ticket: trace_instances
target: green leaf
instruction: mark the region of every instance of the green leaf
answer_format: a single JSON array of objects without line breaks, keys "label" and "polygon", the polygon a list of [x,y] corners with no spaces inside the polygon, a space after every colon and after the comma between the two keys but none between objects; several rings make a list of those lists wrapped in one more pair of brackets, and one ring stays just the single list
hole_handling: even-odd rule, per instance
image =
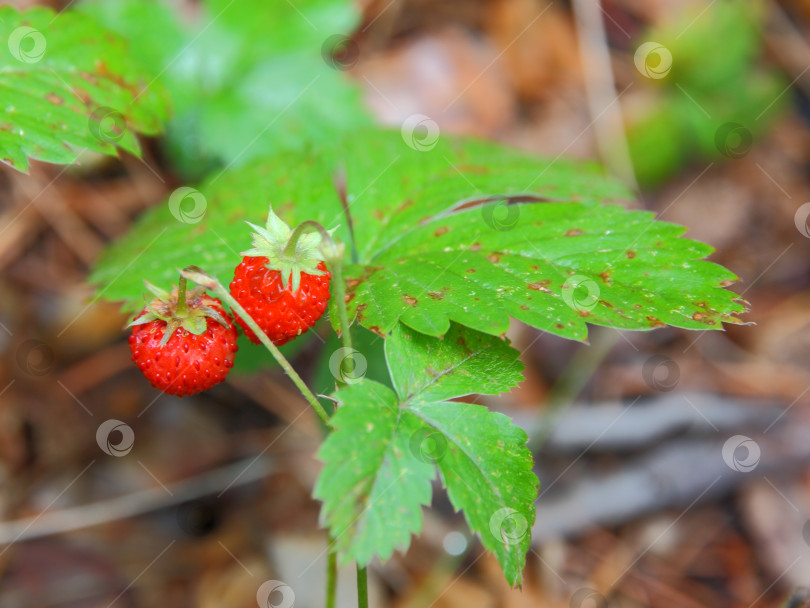
[{"label": "green leaf", "polygon": [[462,511],[470,528],[480,536],[483,546],[495,554],[509,583],[514,586],[520,585],[527,552],[531,542],[531,528],[535,519],[535,503],[539,483],[532,470],[532,455],[526,447],[527,436],[523,430],[513,425],[505,415],[488,411],[485,407],[468,403],[441,402],[417,404],[407,410],[422,422],[425,438],[431,441],[430,453],[439,468],[450,499],[455,508]]},{"label": "green leaf", "polygon": [[316,484],[315,496],[324,502],[321,519],[329,528],[337,549],[345,556],[366,565],[375,555],[386,560],[394,550],[405,550],[422,525],[421,508],[430,501],[430,484],[437,466],[453,506],[463,511],[471,529],[480,535],[483,545],[497,556],[511,585],[519,584],[529,544],[538,482],[532,471],[532,457],[526,446],[527,436],[506,417],[474,404],[449,402],[444,399],[476,392],[490,394],[507,390],[521,380],[517,353],[499,339],[456,326],[442,339],[422,336],[400,325],[386,341],[386,357],[397,394],[382,385],[364,378],[334,394],[340,405],[331,423],[334,428],[318,455],[326,464]]},{"label": "green leaf", "polygon": [[54,163],[74,163],[81,152],[87,150],[114,155],[119,147],[135,155],[140,151],[135,131],[151,135],[159,132],[169,110],[164,88],[153,82],[153,75],[140,64],[123,41],[89,17],[69,10],[56,14],[50,9],[36,8],[21,13],[8,5],[0,8],[0,98],[5,112],[0,128],[0,160],[20,171],[27,171],[29,158]]},{"label": "green leaf", "polygon": [[[341,0],[298,0],[294,3],[259,0],[207,0],[199,23],[185,25],[165,7],[156,8],[150,0],[121,0],[114,3],[98,0],[84,3],[82,9],[91,12],[153,57],[162,81],[170,91],[177,112],[168,129],[168,147],[183,172],[198,176],[218,165],[236,166],[263,155],[316,142],[326,143],[350,129],[371,124],[357,88],[340,67],[323,55],[332,37],[350,33],[360,17],[352,3]],[[157,22],[161,33],[156,36],[152,28]]]},{"label": "green leaf", "polygon": [[473,393],[493,395],[508,391],[521,381],[523,365],[518,359],[518,352],[499,338],[467,330],[457,325],[452,326],[443,339],[433,338],[412,330],[400,324],[393,331],[392,338],[385,341],[386,361],[395,383],[394,387],[400,399],[412,403],[425,403],[451,399]]},{"label": "green leaf", "polygon": [[376,554],[382,559],[388,559],[395,549],[404,550],[409,546],[411,534],[419,533],[422,524],[421,507],[430,503],[431,481],[435,476],[435,465],[410,447],[413,436],[420,437],[420,420],[405,410],[399,410],[396,396],[389,388],[368,379],[340,390],[333,395],[341,404],[330,423],[335,428],[321,448],[319,456],[326,464],[319,477],[313,495],[324,502],[320,518],[329,528],[337,550],[347,557],[366,565]]},{"label": "green leaf", "polygon": [[350,244],[350,234],[334,181],[341,169],[345,171],[347,195],[353,220],[358,263],[346,266],[348,309],[361,325],[384,336],[401,321],[420,332],[439,337],[455,322],[492,335],[504,334],[512,317],[556,335],[585,341],[588,323],[628,329],[649,329],[667,324],[692,329],[722,329],[722,322],[739,323],[736,314],[746,310],[745,303],[724,287],[737,280],[735,274],[701,259],[713,252],[710,247],[681,237],[685,228],[655,220],[651,212],[629,211],[612,204],[626,192],[591,166],[543,160],[493,144],[447,138],[428,151],[412,150],[399,133],[372,130],[355,132],[333,148],[315,148],[271,157],[214,176],[200,188],[207,203],[204,214],[189,219],[166,205],[147,211],[130,234],[105,254],[92,275],[107,299],[137,301],[142,277],[159,284],[171,282],[178,267],[197,263],[229,283],[240,252],[249,245],[249,230],[243,221],[263,222],[269,203],[289,223],[312,219],[337,230],[335,237]]}]

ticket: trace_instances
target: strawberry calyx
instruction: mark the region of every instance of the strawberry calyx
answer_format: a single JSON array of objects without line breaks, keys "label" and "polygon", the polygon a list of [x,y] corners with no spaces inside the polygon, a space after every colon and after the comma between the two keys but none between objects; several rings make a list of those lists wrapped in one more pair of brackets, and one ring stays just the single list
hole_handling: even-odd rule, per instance
[{"label": "strawberry calyx", "polygon": [[159,319],[167,324],[159,346],[166,345],[174,333],[181,328],[195,335],[202,335],[207,329],[207,318],[211,318],[227,328],[228,324],[220,312],[212,306],[219,302],[205,293],[205,287],[199,286],[189,291],[186,290],[186,279],[181,277],[179,281],[179,286],[168,292],[144,280],[145,287],[155,296],[146,306],[146,310],[127,325],[129,327],[146,324]]},{"label": "strawberry calyx", "polygon": [[269,210],[265,228],[246,222],[254,229],[252,247],[239,255],[254,257],[265,257],[268,261],[265,265],[268,269],[278,271],[285,289],[291,284],[291,292],[296,292],[300,285],[301,273],[317,276],[326,274],[317,265],[325,259],[322,249],[325,240],[332,244],[331,236],[335,229],[328,231],[314,221],[306,221],[293,229],[273,212],[272,206]]}]

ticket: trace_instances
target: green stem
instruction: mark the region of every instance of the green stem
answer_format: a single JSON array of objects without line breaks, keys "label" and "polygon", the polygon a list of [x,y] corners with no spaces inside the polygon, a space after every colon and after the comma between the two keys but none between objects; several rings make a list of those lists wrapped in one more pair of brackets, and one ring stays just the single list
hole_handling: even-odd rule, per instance
[{"label": "green stem", "polygon": [[345,300],[345,285],[342,273],[342,259],[330,261],[330,270],[332,274],[333,296],[336,301],[336,305],[338,309],[338,317],[340,332],[340,336],[344,347],[352,351],[352,343],[351,334]]},{"label": "green stem", "polygon": [[298,239],[306,232],[317,231],[321,234],[322,243],[327,243],[333,246],[335,245],[328,231],[319,223],[312,220],[307,220],[298,225],[291,234],[282,252],[283,256],[289,258],[294,257],[296,247]]},{"label": "green stem", "polygon": [[358,564],[357,569],[357,578],[358,600],[358,608],[368,608],[368,597],[367,574],[367,568],[361,568]]},{"label": "green stem", "polygon": [[181,276],[179,280],[178,287],[177,305],[176,308],[175,315],[180,318],[185,318],[188,312],[186,301],[187,279]]},{"label": "green stem", "polygon": [[337,569],[337,553],[330,549],[328,554],[327,571],[326,605],[326,608],[335,608],[336,604]]},{"label": "green stem", "polygon": [[229,305],[236,315],[242,318],[296,385],[299,390],[325,424],[329,422],[329,416],[314,394],[304,382],[284,356],[265,333],[239,303],[222,285],[217,279],[194,266],[190,266],[180,271],[182,276],[199,284],[212,291]]}]

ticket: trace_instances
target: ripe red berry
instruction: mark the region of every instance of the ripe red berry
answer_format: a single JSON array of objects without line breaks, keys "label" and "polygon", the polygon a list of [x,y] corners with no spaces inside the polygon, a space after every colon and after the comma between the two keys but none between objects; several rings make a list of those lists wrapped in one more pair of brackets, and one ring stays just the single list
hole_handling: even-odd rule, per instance
[{"label": "ripe red berry", "polygon": [[[321,275],[312,275],[301,271],[298,289],[293,292],[291,283],[284,287],[280,271],[267,269],[268,258],[246,256],[236,268],[234,278],[230,285],[231,294],[267,335],[274,344],[279,346],[309,330],[324,313],[330,296],[329,285],[331,276],[323,262],[318,263],[317,269],[325,273]],[[238,315],[236,320],[251,341],[258,345],[259,341],[254,333]]]},{"label": "ripe red berry", "polygon": [[[230,285],[230,293],[276,345],[281,345],[309,330],[324,313],[330,296],[329,287],[331,275],[327,270],[320,250],[322,233],[305,232],[310,226],[303,225],[293,230],[270,209],[265,228],[248,223],[254,229],[252,249],[242,252],[243,260],[235,270],[234,278]],[[260,340],[237,314],[236,320],[251,341],[258,344]]]},{"label": "ripe red berry", "polygon": [[225,311],[220,301],[204,294],[201,287],[185,293],[185,280],[181,278],[181,287],[169,294],[148,284],[148,288],[157,296],[133,321],[133,329],[129,342],[133,360],[153,386],[166,393],[179,396],[192,395],[208,389],[224,380],[232,367],[237,347],[237,333],[230,316]]}]

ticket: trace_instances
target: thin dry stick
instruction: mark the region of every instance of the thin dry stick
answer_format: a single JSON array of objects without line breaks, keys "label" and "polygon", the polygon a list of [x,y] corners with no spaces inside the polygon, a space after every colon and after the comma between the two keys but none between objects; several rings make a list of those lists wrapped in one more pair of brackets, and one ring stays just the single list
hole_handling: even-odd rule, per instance
[{"label": "thin dry stick", "polygon": [[624,127],[624,121],[616,89],[602,13],[600,0],[574,0],[573,4],[582,59],[586,92],[600,156],[610,171],[636,190],[638,186],[635,176]]}]

